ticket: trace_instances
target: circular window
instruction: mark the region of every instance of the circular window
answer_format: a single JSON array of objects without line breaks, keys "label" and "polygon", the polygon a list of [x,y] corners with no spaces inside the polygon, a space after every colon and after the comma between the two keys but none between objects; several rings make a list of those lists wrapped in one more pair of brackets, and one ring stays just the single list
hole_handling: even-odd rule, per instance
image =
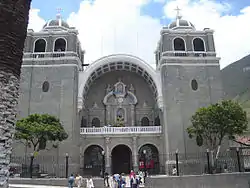
[{"label": "circular window", "polygon": [[191,86],[192,90],[196,91],[198,88],[198,83],[194,78],[191,82]]},{"label": "circular window", "polygon": [[48,92],[49,88],[49,86],[50,86],[48,81],[45,81],[42,86],[42,91],[44,92]]}]

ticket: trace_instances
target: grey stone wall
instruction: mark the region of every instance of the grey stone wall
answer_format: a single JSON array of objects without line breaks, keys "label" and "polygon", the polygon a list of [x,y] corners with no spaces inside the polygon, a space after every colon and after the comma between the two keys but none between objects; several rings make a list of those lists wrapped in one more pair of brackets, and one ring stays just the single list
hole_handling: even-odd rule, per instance
[{"label": "grey stone wall", "polygon": [[148,177],[146,180],[146,187],[155,188],[208,188],[245,188],[249,187],[250,174],[248,173],[234,173],[230,174],[220,174],[210,175],[192,176],[172,177],[166,176],[152,177]]},{"label": "grey stone wall", "polygon": [[[26,117],[30,114],[37,113],[47,113],[59,117],[66,131],[69,135],[68,139],[62,142],[59,147],[59,151],[52,149],[48,151],[41,151],[39,155],[49,156],[53,155],[58,152],[60,156],[64,156],[69,153],[71,160],[71,164],[74,165],[74,163],[79,163],[79,155],[75,155],[75,153],[79,154],[79,147],[78,142],[79,136],[79,129],[75,127],[78,123],[76,113],[77,115],[77,104],[78,82],[78,67],[71,65],[72,66],[65,65],[57,66],[53,65],[53,60],[50,65],[48,61],[46,65],[27,65],[28,63],[23,67],[22,68],[21,80],[20,89],[20,95],[18,108],[19,114],[19,118]],[[14,156],[23,156],[24,152],[29,157],[31,150],[26,148],[21,144],[15,142],[13,152]],[[44,81],[48,81],[49,85],[48,92],[43,92],[42,88]],[[60,163],[64,164],[66,160],[62,159]],[[45,163],[51,163],[51,161],[42,161]],[[73,60],[71,64],[74,64]],[[76,135],[76,129],[78,132]]]},{"label": "grey stone wall", "polygon": [[17,112],[18,93],[19,87],[19,79],[10,73],[7,73],[3,71],[0,71],[0,131],[1,133],[0,142],[0,187],[7,187],[7,184],[9,176],[9,172],[10,156],[12,152],[12,146],[15,127],[16,116]]},{"label": "grey stone wall", "polygon": [[[204,66],[201,65],[197,66],[182,66],[181,64],[188,61],[179,59],[174,61],[168,60],[165,65],[163,65],[161,70],[164,104],[165,109],[164,115],[167,121],[164,128],[167,136],[167,143],[169,148],[169,152],[175,152],[177,148],[180,153],[194,153],[198,151],[198,149],[194,140],[189,139],[186,130],[187,127],[191,125],[190,118],[196,111],[200,107],[206,106],[212,103],[216,102],[221,99],[222,95],[222,91],[220,79],[220,70],[218,65],[211,66],[205,65],[204,61],[200,60],[201,63],[204,63]],[[194,78],[198,84],[198,88],[196,91],[192,89],[191,82]],[[176,63],[176,65],[168,65],[168,63]],[[189,61],[195,62],[193,59]]]}]

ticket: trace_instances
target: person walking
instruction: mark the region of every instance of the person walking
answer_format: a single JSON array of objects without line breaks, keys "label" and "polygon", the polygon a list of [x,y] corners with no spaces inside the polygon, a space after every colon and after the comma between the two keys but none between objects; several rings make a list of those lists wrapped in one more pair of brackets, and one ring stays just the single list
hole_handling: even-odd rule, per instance
[{"label": "person walking", "polygon": [[87,178],[86,184],[86,188],[94,188],[94,185],[92,177],[91,176],[88,180]]},{"label": "person walking", "polygon": [[136,174],[134,174],[130,181],[130,187],[133,188],[138,188],[139,184],[139,181],[137,177],[136,178]]},{"label": "person walking", "polygon": [[110,187],[109,182],[109,174],[106,172],[105,171],[104,178],[104,182],[105,186],[109,188]]},{"label": "person walking", "polygon": [[76,184],[78,188],[82,187],[83,179],[81,175],[79,174],[77,174],[75,180],[75,184]]},{"label": "person walking", "polygon": [[73,186],[75,179],[73,174],[71,174],[68,180],[68,186],[69,188],[73,188]]},{"label": "person walking", "polygon": [[120,176],[118,183],[118,188],[125,188],[126,182],[122,176]]}]

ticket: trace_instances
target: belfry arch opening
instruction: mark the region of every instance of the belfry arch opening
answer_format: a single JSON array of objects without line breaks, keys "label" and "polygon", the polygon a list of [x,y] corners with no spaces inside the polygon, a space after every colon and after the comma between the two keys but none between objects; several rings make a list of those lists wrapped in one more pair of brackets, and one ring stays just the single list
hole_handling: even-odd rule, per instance
[{"label": "belfry arch opening", "polygon": [[35,53],[44,52],[46,51],[46,43],[45,39],[39,39],[35,41],[35,45],[34,50]]},{"label": "belfry arch opening", "polygon": [[200,38],[195,38],[193,41],[193,45],[194,51],[203,51],[204,53],[205,49],[205,46],[204,41]]},{"label": "belfry arch opening", "polygon": [[174,42],[174,50],[177,51],[185,51],[186,50],[185,43],[184,39],[180,38],[175,38],[173,44]]},{"label": "belfry arch opening", "polygon": [[54,46],[54,51],[57,52],[62,52],[66,51],[66,40],[63,38],[59,38],[57,39],[56,40]]}]

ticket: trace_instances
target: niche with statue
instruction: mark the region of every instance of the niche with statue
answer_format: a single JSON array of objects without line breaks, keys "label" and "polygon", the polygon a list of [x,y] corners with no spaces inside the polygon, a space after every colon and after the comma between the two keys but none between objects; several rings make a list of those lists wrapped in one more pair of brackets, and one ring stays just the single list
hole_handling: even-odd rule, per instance
[{"label": "niche with statue", "polygon": [[135,107],[137,103],[137,99],[134,93],[134,88],[132,84],[131,84],[129,88],[119,79],[119,81],[111,87],[110,85],[107,86],[106,91],[106,95],[103,100],[103,101],[105,108],[105,114],[106,124],[109,126],[121,127],[128,126],[135,126]]}]

